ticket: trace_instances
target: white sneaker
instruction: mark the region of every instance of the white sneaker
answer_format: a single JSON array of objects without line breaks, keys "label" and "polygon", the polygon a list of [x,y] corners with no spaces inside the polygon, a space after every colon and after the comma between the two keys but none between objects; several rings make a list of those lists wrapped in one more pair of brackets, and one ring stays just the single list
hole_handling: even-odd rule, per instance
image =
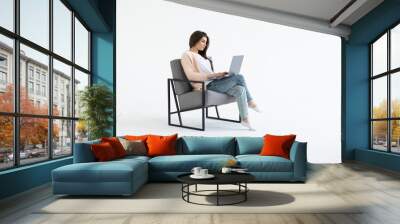
[{"label": "white sneaker", "polygon": [[255,130],[250,124],[250,122],[241,121],[241,125],[245,126],[247,128],[251,131],[255,131]]},{"label": "white sneaker", "polygon": [[259,113],[263,113],[262,112],[258,107],[259,106],[251,107],[250,106],[248,107],[255,111]]}]

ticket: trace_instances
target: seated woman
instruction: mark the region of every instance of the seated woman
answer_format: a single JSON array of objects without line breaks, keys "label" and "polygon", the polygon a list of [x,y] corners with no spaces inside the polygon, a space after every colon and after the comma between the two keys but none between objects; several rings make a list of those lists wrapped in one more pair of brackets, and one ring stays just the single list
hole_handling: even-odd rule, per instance
[{"label": "seated woman", "polygon": [[[225,77],[228,72],[220,72],[214,73],[212,61],[207,55],[207,51],[210,41],[206,33],[201,31],[196,31],[190,36],[189,43],[190,50],[184,52],[181,59],[181,64],[188,79],[194,81],[204,81],[207,89],[227,94],[235,97],[238,105],[241,120],[241,124],[251,130],[254,130],[250,124],[248,113],[248,106],[258,112],[260,112],[255,102],[252,98],[248,89],[243,75],[239,74],[232,75]],[[192,83],[193,88],[196,90],[201,90],[201,83]]]}]

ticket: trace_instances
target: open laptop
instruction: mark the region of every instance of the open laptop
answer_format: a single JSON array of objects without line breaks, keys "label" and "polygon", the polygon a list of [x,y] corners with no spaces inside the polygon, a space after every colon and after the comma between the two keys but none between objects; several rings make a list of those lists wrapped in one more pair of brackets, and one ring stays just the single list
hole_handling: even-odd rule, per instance
[{"label": "open laptop", "polygon": [[243,61],[244,55],[236,55],[238,56],[233,56],[232,59],[229,71],[227,75],[229,76],[230,75],[239,74],[240,72],[241,66]]},{"label": "open laptop", "polygon": [[240,72],[241,66],[243,61],[244,55],[237,55],[232,57],[231,64],[228,73],[226,75],[219,78],[217,79],[219,79],[233,75],[241,73]]}]

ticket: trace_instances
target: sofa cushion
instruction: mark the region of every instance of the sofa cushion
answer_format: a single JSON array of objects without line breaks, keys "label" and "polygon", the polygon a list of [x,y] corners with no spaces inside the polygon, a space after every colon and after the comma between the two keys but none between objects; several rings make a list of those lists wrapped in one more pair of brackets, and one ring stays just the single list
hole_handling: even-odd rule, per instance
[{"label": "sofa cushion", "polygon": [[264,137],[264,142],[263,147],[261,150],[260,155],[265,156],[280,156],[285,158],[290,159],[290,150],[293,143],[295,141],[296,135],[290,134],[292,135],[287,135],[279,136],[266,134]]},{"label": "sofa cushion", "polygon": [[238,161],[241,168],[247,168],[249,172],[292,172],[293,170],[293,164],[291,160],[286,159],[282,157],[274,156],[270,156],[250,155],[239,155],[235,157]]},{"label": "sofa cushion", "polygon": [[120,141],[123,146],[125,151],[126,151],[126,155],[139,155],[143,156],[147,155],[147,150],[145,142],[144,142],[140,140],[128,140],[124,138],[119,138]]},{"label": "sofa cushion", "polygon": [[155,157],[153,156],[171,155],[175,155],[176,153],[176,148],[177,134],[173,134],[175,135],[166,136],[154,135],[149,135],[146,141],[148,149],[148,156]]},{"label": "sofa cushion", "polygon": [[207,155],[184,155],[164,156],[160,156],[149,159],[149,170],[153,172],[156,171],[170,172],[168,171],[190,172],[193,167],[202,167],[208,169],[213,172],[218,171],[226,164],[229,159],[236,159],[230,155],[223,155],[209,154]]},{"label": "sofa cushion", "polygon": [[91,145],[91,149],[96,159],[96,161],[100,161],[100,162],[113,160],[117,158],[118,158],[115,151],[110,143],[106,142],[104,142],[97,144],[93,144]]},{"label": "sofa cushion", "polygon": [[101,142],[108,142],[112,147],[114,151],[117,158],[121,158],[126,156],[127,153],[126,152],[123,146],[117,137],[103,137],[102,139],[101,137]]},{"label": "sofa cushion", "polygon": [[52,171],[53,181],[62,182],[128,182],[132,181],[132,176],[136,173],[142,173],[141,175],[147,175],[147,164],[144,160],[138,159],[120,159],[122,160],[117,160],[105,162],[101,162],[79,163],[67,165],[56,169]]},{"label": "sofa cushion", "polygon": [[235,139],[232,137],[214,137],[192,136],[185,136],[181,138],[181,146],[180,148],[181,152],[177,154],[195,155],[204,154],[219,154],[234,155],[235,151]]},{"label": "sofa cushion", "polygon": [[237,141],[236,150],[236,155],[251,154],[259,154],[261,151],[262,146],[263,148],[263,137],[236,137],[236,143]]}]

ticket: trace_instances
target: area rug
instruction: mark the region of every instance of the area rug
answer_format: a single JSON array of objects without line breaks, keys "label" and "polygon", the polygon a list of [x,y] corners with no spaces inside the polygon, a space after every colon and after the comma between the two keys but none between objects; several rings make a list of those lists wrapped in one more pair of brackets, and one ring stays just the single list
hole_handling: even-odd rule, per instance
[{"label": "area rug", "polygon": [[[272,183],[248,184],[249,189],[247,201],[236,205],[216,206],[198,205],[188,203],[182,200],[181,189],[181,185],[176,183],[149,183],[144,186],[134,195],[130,197],[84,197],[68,196],[56,197],[54,200],[39,208],[35,213],[74,214],[90,214],[105,213],[109,214],[142,213],[360,213],[360,209],[359,205],[347,202],[335,194],[316,184],[292,184]],[[201,203],[212,204],[216,202],[215,197],[211,196],[204,197],[200,196],[191,196],[191,201]],[[212,185],[201,185],[197,190],[210,190],[216,187]],[[228,203],[241,198],[231,197],[224,197],[222,203]],[[223,189],[229,189],[232,187],[226,187]]]}]

